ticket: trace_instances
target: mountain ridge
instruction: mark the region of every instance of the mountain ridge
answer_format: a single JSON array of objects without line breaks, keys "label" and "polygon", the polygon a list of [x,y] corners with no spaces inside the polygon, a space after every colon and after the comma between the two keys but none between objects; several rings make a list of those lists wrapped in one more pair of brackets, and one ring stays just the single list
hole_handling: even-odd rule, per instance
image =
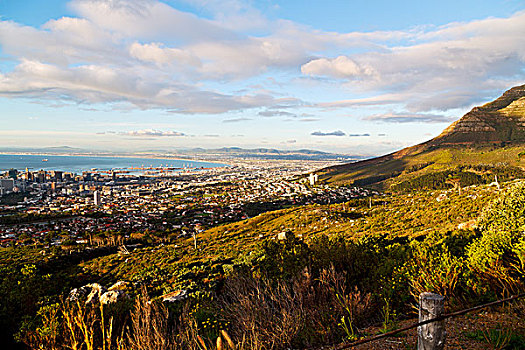
[{"label": "mountain ridge", "polygon": [[194,157],[201,157],[205,159],[225,158],[240,159],[244,158],[251,159],[278,160],[300,160],[329,161],[346,161],[363,159],[364,156],[335,153],[309,149],[293,149],[289,150],[272,148],[255,148],[225,147],[212,149],[200,148],[176,149],[151,149],[136,151],[125,152],[119,151],[108,151],[92,150],[66,146],[60,146],[56,147],[0,147],[0,153],[23,153],[38,154],[63,155],[115,156],[158,157],[164,156],[169,157],[181,157],[191,159]]},{"label": "mountain ridge", "polygon": [[438,136],[430,141],[430,144],[457,143],[492,142],[504,142],[525,141],[525,85],[520,85],[510,89],[497,99],[482,106],[474,108],[457,121],[453,123],[448,127]]},{"label": "mountain ridge", "polygon": [[349,184],[364,183],[373,187],[384,189],[390,187],[393,183],[405,180],[412,177],[433,171],[440,171],[460,166],[482,165],[487,166],[513,166],[520,167],[525,166],[522,154],[525,150],[525,84],[508,89],[504,94],[495,100],[478,107],[473,108],[461,118],[443,130],[441,134],[431,140],[385,155],[361,161],[325,168],[320,171],[321,180],[327,183],[340,184]]}]

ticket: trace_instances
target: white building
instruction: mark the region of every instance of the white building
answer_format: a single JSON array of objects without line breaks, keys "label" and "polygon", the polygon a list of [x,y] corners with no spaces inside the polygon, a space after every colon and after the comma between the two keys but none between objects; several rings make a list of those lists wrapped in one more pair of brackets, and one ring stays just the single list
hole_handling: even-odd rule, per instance
[{"label": "white building", "polygon": [[313,186],[316,182],[317,184],[318,179],[318,175],[313,173],[310,173],[309,178],[310,185],[312,185]]},{"label": "white building", "polygon": [[95,191],[94,194],[94,203],[96,206],[100,206],[101,204],[101,193],[99,191]]}]

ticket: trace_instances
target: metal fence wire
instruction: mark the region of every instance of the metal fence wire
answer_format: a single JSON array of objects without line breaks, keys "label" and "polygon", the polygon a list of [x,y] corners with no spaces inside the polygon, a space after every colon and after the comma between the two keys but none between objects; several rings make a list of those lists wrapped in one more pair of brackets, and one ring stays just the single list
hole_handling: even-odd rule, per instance
[{"label": "metal fence wire", "polygon": [[525,293],[520,293],[522,294],[512,296],[507,298],[484,304],[479,305],[474,307],[442,315],[434,318],[419,322],[388,332],[367,338],[366,338],[352,342],[340,344],[336,346],[320,348],[323,349],[340,350],[349,349],[359,345],[375,341],[392,336],[399,333],[421,326],[431,323],[444,320],[450,318],[459,316],[470,312],[497,305],[512,301],[520,298],[525,297]]}]

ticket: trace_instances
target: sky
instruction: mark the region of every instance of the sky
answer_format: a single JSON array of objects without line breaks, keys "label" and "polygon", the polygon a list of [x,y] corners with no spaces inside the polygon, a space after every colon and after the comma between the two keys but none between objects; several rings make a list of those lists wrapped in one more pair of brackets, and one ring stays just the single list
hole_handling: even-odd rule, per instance
[{"label": "sky", "polygon": [[67,146],[102,151],[133,151],[228,147],[296,149],[304,148],[366,156],[382,154],[431,139],[473,107],[494,99],[511,87],[525,83],[525,0],[461,0],[422,1],[360,0],[335,1],[211,0],[0,0],[0,148]]}]

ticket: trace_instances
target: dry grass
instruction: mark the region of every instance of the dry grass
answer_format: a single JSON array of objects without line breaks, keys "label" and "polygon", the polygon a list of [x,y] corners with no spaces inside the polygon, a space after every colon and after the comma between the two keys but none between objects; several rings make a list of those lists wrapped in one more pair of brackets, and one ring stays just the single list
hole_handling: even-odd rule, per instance
[{"label": "dry grass", "polygon": [[[151,300],[144,288],[136,298],[133,307],[117,313],[108,311],[108,306],[86,304],[81,300],[73,301],[64,300],[44,315],[48,330],[44,332],[40,329],[27,333],[24,342],[32,349],[61,350],[176,350],[180,349],[197,350],[262,350],[294,348],[302,348],[337,342],[348,333],[348,327],[354,332],[371,311],[370,296],[349,287],[344,275],[336,273],[333,268],[322,272],[320,278],[314,279],[307,269],[291,280],[275,280],[255,277],[249,273],[238,273],[227,280],[220,296],[211,303],[215,320],[224,325],[212,332],[203,328],[192,308],[191,301],[185,303],[180,313],[171,315],[168,307],[160,301]],[[342,325],[341,319],[350,323]]]},{"label": "dry grass", "polygon": [[225,290],[219,304],[224,311],[224,317],[231,322],[231,334],[244,345],[241,349],[267,350],[272,349],[301,348],[334,342],[346,333],[340,323],[343,317],[350,319],[351,327],[355,327],[370,311],[370,295],[363,296],[358,290],[347,290],[343,276],[332,270],[322,271],[322,279],[313,279],[307,270],[291,281],[261,279],[245,274],[230,278],[226,283]]},{"label": "dry grass", "polygon": [[166,307],[161,304],[151,302],[144,287],[141,294],[136,299],[133,312],[131,314],[131,326],[127,338],[128,342],[127,344],[131,349],[142,350],[168,350],[173,348],[173,335],[169,327],[168,321],[169,313]]}]

